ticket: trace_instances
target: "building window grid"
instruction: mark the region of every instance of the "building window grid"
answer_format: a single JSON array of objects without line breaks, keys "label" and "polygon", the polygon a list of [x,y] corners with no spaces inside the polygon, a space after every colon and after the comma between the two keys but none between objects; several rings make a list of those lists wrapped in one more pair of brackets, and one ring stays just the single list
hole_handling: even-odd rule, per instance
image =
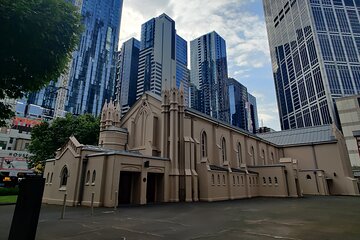
[{"label": "building window grid", "polygon": [[343,40],[346,52],[349,62],[359,62],[358,57],[357,51],[354,44],[353,39],[351,36],[343,36]]},{"label": "building window grid", "polygon": [[355,94],[354,87],[353,87],[350,73],[349,68],[346,66],[338,66],[340,77],[343,87],[343,93],[346,94]]},{"label": "building window grid", "polygon": [[[291,42],[291,47],[293,58],[289,57],[289,45],[285,45],[285,57],[289,79],[281,79],[281,80],[285,80],[285,84],[289,80],[290,85],[292,83],[294,78],[292,74],[292,71],[296,72],[297,78],[301,78],[303,69],[300,64],[306,64],[301,57],[303,56],[301,50],[307,50],[308,58],[310,58],[311,65],[313,65],[311,54],[312,54],[310,45],[311,44],[307,43],[307,48],[303,47],[303,45],[300,46],[301,49],[297,50],[297,45],[295,41]],[[313,79],[311,84],[309,81],[310,89],[302,89],[305,91],[301,91],[301,85],[298,88],[298,95],[303,97],[303,106],[307,106],[307,102],[306,97],[307,90],[310,95],[312,95],[313,91],[316,93],[313,97],[313,102],[317,97],[319,100],[324,99],[325,93],[324,84],[322,81],[322,75],[319,68],[318,68],[313,71]],[[325,35],[329,44],[328,45],[328,51],[330,51],[330,57],[334,57],[331,51],[333,48],[336,52],[340,52],[343,54],[340,54],[343,61],[346,61],[348,51],[351,43],[355,48],[353,40],[350,44],[346,43],[340,36],[332,34],[331,36],[333,40],[330,45],[329,39],[327,35]],[[332,18],[330,20],[332,25],[333,31],[337,30],[337,32],[343,28],[344,24],[346,24],[349,22],[341,22],[337,20],[342,17],[341,21],[346,20],[346,15],[342,15],[342,11],[338,11],[338,8],[328,8],[327,14],[331,14],[326,19]],[[321,111],[321,115],[325,112],[325,117],[321,116],[323,123],[324,122],[328,122],[330,118],[329,112],[327,108],[321,109],[317,106],[317,112]],[[283,84],[282,89],[283,94],[283,98],[290,95],[296,98],[297,95],[294,89],[293,85],[291,85],[291,94],[287,93],[287,88]],[[312,114],[309,112],[305,114],[307,124],[312,121]],[[359,74],[356,70],[355,74],[352,70],[348,75],[353,75],[353,85],[355,80],[354,80]],[[287,117],[283,117],[283,122],[287,122],[289,118],[289,111],[283,111]],[[298,40],[302,42],[303,33],[298,31]],[[322,18],[325,24],[329,23],[325,19],[325,15],[321,9]],[[360,45],[360,37],[359,39],[355,39],[358,49]],[[296,116],[298,120],[296,121],[301,123],[301,114]],[[298,20],[299,16],[294,14],[295,18]],[[309,75],[306,74],[307,78],[305,82],[309,79]],[[318,118],[313,121],[319,122]],[[302,87],[306,87],[303,82]],[[313,112],[315,112],[314,108],[312,108]],[[282,84],[281,81],[277,84]],[[331,7],[331,0],[329,4]],[[348,57],[354,57],[354,55]],[[283,61],[281,58],[281,64]],[[295,98],[293,102],[296,102]],[[313,115],[317,117],[317,114]],[[301,21],[297,20],[298,23]],[[354,51],[356,55],[356,50]],[[335,59],[331,59],[332,61]]]},{"label": "building window grid", "polygon": [[344,49],[340,36],[336,35],[330,35],[330,37],[336,60],[342,62],[346,62],[346,58]]},{"label": "building window grid", "polygon": [[336,22],[335,15],[333,11],[333,8],[331,8],[325,7],[327,8],[323,8],[326,22],[327,26],[329,32],[338,32],[339,30]]}]

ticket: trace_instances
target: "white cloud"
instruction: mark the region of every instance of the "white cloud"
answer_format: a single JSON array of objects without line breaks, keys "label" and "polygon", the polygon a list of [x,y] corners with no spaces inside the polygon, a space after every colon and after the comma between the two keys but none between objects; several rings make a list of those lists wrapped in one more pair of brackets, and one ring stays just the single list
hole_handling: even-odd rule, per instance
[{"label": "white cloud", "polygon": [[[194,0],[190,1],[170,0],[132,0],[130,1],[124,1],[120,38],[120,44],[131,37],[140,38],[141,25],[148,20],[161,14],[165,13],[175,20],[176,24],[177,33],[188,41],[190,41],[202,35],[212,31],[216,31],[225,39],[227,46],[229,76],[234,77],[242,82],[247,78],[249,82],[254,80],[252,74],[258,69],[270,64],[269,52],[265,22],[259,14],[245,10],[247,4],[255,2],[255,0]],[[258,109],[259,121],[263,120],[264,124],[275,129],[279,129],[277,105],[273,100],[273,96],[259,95],[260,91],[253,94],[258,98]],[[272,77],[269,74],[269,81]]]},{"label": "white cloud", "polygon": [[[245,5],[255,0],[194,0],[190,1],[168,0],[132,0],[124,2],[121,30],[120,37],[120,43],[132,37],[140,38],[140,34],[141,24],[153,17],[157,16],[164,12],[175,20],[178,34],[190,41],[202,35],[215,30],[227,41],[227,48],[229,69],[233,66],[243,69],[254,68],[259,68],[269,63],[269,56],[268,45],[264,21],[257,14],[243,10]],[[230,71],[229,75],[235,75]]]}]

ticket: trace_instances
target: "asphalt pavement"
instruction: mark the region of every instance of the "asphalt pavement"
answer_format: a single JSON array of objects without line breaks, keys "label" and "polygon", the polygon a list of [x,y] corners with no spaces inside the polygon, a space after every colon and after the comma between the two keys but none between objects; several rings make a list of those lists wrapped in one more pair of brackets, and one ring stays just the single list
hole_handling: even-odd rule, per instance
[{"label": "asphalt pavement", "polygon": [[[92,217],[90,208],[80,207],[66,207],[65,218],[60,220],[61,206],[46,205],[42,206],[36,239],[41,240],[57,239],[68,240],[92,240],[99,239],[103,240],[162,239],[198,239],[224,239],[228,240],[235,239],[247,240],[262,239],[308,240],[312,239],[323,240],[360,240],[360,197],[307,197],[299,199],[275,198],[260,198],[208,203],[179,203],[137,206],[124,206],[115,210],[111,208],[96,208]],[[0,239],[7,239],[15,206],[0,206]]]}]

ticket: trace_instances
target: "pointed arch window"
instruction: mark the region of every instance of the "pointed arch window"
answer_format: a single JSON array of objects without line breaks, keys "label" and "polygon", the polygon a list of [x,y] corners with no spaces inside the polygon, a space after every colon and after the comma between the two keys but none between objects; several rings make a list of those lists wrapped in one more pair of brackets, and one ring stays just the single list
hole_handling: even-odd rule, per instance
[{"label": "pointed arch window", "polygon": [[96,176],[96,172],[97,171],[93,170],[92,177],[92,182],[91,180],[93,186],[95,184]]},{"label": "pointed arch window", "polygon": [[60,180],[61,185],[59,186],[64,187],[67,185],[67,181],[68,177],[69,176],[67,167],[65,166],[62,171],[61,174],[61,182]]},{"label": "pointed arch window", "polygon": [[251,157],[253,167],[255,164],[255,153],[254,148],[255,147],[251,146]]},{"label": "pointed arch window", "polygon": [[223,137],[221,141],[222,158],[223,164],[226,160],[227,162],[226,149],[226,141],[224,137]]},{"label": "pointed arch window", "polygon": [[237,146],[237,154],[239,166],[240,168],[242,163],[243,163],[242,160],[242,154],[241,143],[239,142]]},{"label": "pointed arch window", "polygon": [[207,157],[207,135],[205,131],[203,131],[201,135],[201,151],[202,157]]},{"label": "pointed arch window", "polygon": [[265,157],[265,151],[263,148],[262,150],[263,164],[264,166],[266,163],[266,157],[265,159],[266,155]]}]

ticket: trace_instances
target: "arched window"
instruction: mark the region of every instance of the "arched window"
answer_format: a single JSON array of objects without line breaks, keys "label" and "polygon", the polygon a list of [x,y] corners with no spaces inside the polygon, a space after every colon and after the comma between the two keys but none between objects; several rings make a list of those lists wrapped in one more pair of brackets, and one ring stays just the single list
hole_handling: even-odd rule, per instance
[{"label": "arched window", "polygon": [[238,175],[237,178],[237,184],[240,184],[239,177]]},{"label": "arched window", "polygon": [[92,184],[94,184],[96,179],[96,172],[94,169],[92,176]]},{"label": "arched window", "polygon": [[205,131],[203,131],[201,135],[201,151],[202,157],[207,157],[207,136]]},{"label": "arched window", "polygon": [[53,172],[52,171],[50,178],[50,183],[52,183],[53,176]]},{"label": "arched window", "polygon": [[264,166],[266,164],[265,157],[265,151],[263,148],[262,150],[263,164]]},{"label": "arched window", "polygon": [[278,180],[276,176],[274,179],[275,184],[278,184]]},{"label": "arched window", "polygon": [[274,154],[275,153],[271,152],[271,162],[273,165],[274,161]]},{"label": "arched window", "polygon": [[311,178],[311,176],[309,174],[305,177],[310,180]]},{"label": "arched window", "polygon": [[221,142],[222,158],[223,163],[227,160],[226,151],[226,141],[224,137],[223,137]]},{"label": "arched window", "polygon": [[217,175],[218,184],[220,184],[220,175]]},{"label": "arched window", "polygon": [[242,144],[238,143],[237,148],[237,154],[239,166],[240,167],[242,163],[242,152],[241,145]]},{"label": "arched window", "polygon": [[61,174],[61,182],[60,180],[61,185],[59,186],[66,186],[67,184],[67,179],[69,175],[68,174],[68,170],[66,166],[65,166],[62,171]]},{"label": "arched window", "polygon": [[272,180],[270,176],[269,179],[269,184],[272,184]]},{"label": "arched window", "polygon": [[235,176],[233,176],[233,183],[235,186]]},{"label": "arched window", "polygon": [[251,146],[251,157],[252,163],[251,163],[254,167],[255,163],[255,153],[254,148],[255,147]]},{"label": "arched window", "polygon": [[215,182],[214,173],[213,175],[212,173],[212,183],[214,186]]},{"label": "arched window", "polygon": [[88,170],[86,176],[86,181],[85,181],[87,185],[89,183],[90,179],[90,170]]},{"label": "arched window", "polygon": [[223,184],[227,183],[225,181],[225,175],[223,175]]},{"label": "arched window", "polygon": [[266,179],[267,178],[263,177],[263,184],[266,184]]},{"label": "arched window", "polygon": [[244,178],[245,177],[241,176],[241,183],[244,184]]},{"label": "arched window", "polygon": [[48,171],[46,179],[46,183],[50,182],[49,181],[49,173]]},{"label": "arched window", "polygon": [[252,184],[251,177],[249,177],[249,181],[250,185]]}]

